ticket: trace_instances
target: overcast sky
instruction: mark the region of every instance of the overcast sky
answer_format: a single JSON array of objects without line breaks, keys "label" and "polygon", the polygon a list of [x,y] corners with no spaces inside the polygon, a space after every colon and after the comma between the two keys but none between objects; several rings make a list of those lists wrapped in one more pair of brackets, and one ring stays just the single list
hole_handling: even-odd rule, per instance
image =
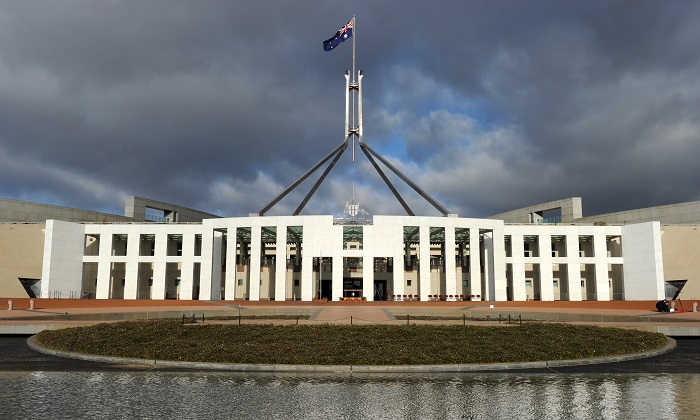
[{"label": "overcast sky", "polygon": [[[353,68],[351,40],[326,53],[321,44],[356,14],[357,69],[363,69],[364,140],[452,212],[464,217],[482,217],[517,208],[573,196],[583,197],[584,215],[697,200],[700,194],[700,1],[419,1],[415,0],[375,1],[209,1],[7,0],[0,2],[0,197],[31,201],[123,214],[124,196],[141,196],[228,216],[244,216],[257,211],[344,140],[345,70]],[[350,148],[301,214],[340,214],[355,182],[357,199],[372,214],[406,214],[358,148],[354,164]],[[314,182],[314,176],[267,214],[291,214]],[[417,215],[440,214],[392,175],[393,180]]]}]

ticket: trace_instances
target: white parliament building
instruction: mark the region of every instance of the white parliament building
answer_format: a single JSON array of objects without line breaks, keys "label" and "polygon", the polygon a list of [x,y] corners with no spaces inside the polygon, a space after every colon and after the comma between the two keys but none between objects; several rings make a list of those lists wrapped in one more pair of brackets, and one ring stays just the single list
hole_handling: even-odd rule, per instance
[{"label": "white parliament building", "polygon": [[[581,198],[575,197],[532,206],[482,219],[456,217],[371,148],[363,139],[362,120],[361,70],[353,78],[346,72],[346,140],[261,210],[249,216],[226,218],[139,197],[127,197],[124,217],[0,198],[0,295],[113,299],[250,300],[299,301],[352,299],[409,301],[642,300],[656,300],[682,288],[700,296],[700,272],[695,261],[700,257],[700,237],[696,231],[700,218],[700,201],[587,217],[582,216]],[[379,215],[367,216],[353,199],[347,203],[344,217],[299,214],[351,142],[354,155],[355,141],[407,213],[403,216]],[[442,217],[416,216],[383,172],[380,162],[440,212]],[[326,168],[293,214],[288,216],[265,216],[267,211],[325,164]]]},{"label": "white parliament building", "polygon": [[368,224],[337,224],[331,216],[276,216],[206,219],[200,223],[174,224],[141,223],[115,224],[76,223],[51,220],[46,222],[41,291],[42,296],[76,294],[88,294],[100,299],[298,300],[356,298],[370,300],[572,300],[650,300],[664,297],[660,223],[650,222],[614,226],[527,224],[505,224],[503,220],[448,217],[374,216]]}]

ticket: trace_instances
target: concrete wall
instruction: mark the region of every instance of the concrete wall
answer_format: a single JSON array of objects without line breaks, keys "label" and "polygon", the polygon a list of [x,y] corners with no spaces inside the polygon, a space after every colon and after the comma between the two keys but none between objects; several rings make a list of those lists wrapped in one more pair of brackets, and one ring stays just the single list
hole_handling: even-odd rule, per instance
[{"label": "concrete wall", "polygon": [[41,292],[41,298],[79,298],[82,285],[83,258],[85,237],[85,225],[55,220],[47,220],[46,225],[46,232],[44,241]]},{"label": "concrete wall", "polygon": [[578,223],[589,223],[602,222],[610,224],[621,224],[640,223],[652,221],[657,221],[663,224],[700,224],[700,201],[689,202],[617,212],[582,218],[574,221]]},{"label": "concrete wall", "polygon": [[561,209],[562,222],[567,223],[582,217],[582,201],[580,197],[573,197],[518,209],[488,217],[490,219],[495,219],[502,220],[506,223],[538,223],[538,217],[537,213],[541,213],[550,210]]},{"label": "concrete wall", "polygon": [[44,223],[50,219],[60,220],[72,222],[90,222],[101,223],[128,222],[133,219],[127,217],[92,211],[71,208],[52,205],[0,198],[0,223],[10,222],[19,223],[29,222],[40,223]]},{"label": "concrete wall", "polygon": [[638,224],[622,226],[622,253],[625,257],[624,275],[625,283],[625,296],[627,300],[655,300],[664,298],[664,271],[660,225],[657,221]]},{"label": "concrete wall", "polygon": [[18,278],[41,279],[42,269],[44,234],[45,223],[39,224],[0,224],[0,297],[12,298],[29,297]]},{"label": "concrete wall", "polygon": [[672,226],[667,225],[661,227],[662,234],[661,239],[662,243],[663,263],[665,280],[689,280],[679,296],[681,300],[700,299],[700,226],[696,225],[680,226],[676,225]]},{"label": "concrete wall", "polygon": [[149,199],[140,197],[130,196],[125,198],[125,216],[136,222],[141,222],[146,221],[146,207],[164,211],[164,216],[169,219],[169,222],[200,222],[205,219],[218,218],[219,216],[189,208],[159,201]]}]

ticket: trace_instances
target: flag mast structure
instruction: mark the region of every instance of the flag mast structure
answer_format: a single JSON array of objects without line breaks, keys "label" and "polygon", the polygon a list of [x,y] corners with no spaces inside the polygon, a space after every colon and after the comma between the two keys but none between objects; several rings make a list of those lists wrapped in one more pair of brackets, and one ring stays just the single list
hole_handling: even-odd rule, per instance
[{"label": "flag mast structure", "polygon": [[[357,79],[355,79],[356,69],[356,17],[357,16],[353,15],[352,22],[353,39],[352,52],[352,68],[353,82],[353,86],[357,85],[357,93],[359,93],[359,83]],[[352,121],[353,127],[355,124],[355,96],[354,92],[352,96],[353,98],[353,116]],[[355,162],[355,143],[353,138],[352,147],[352,161]],[[358,117],[362,113],[358,112]],[[354,183],[353,188],[354,190]]]},{"label": "flag mast structure", "polygon": [[[352,160],[355,161],[355,138],[357,138],[360,148],[409,216],[415,216],[413,212],[377,163],[376,158],[441,213],[445,216],[455,216],[423,190],[364,142],[363,137],[362,112],[362,92],[361,88],[363,74],[362,70],[356,71],[355,28],[356,15],[338,31],[334,36],[323,43],[324,51],[330,51],[348,38],[353,36],[352,67],[352,75],[346,69],[345,76],[346,80],[345,117],[345,140],[309,170],[266,205],[257,213],[249,214],[253,216],[262,216],[288,194],[328,161],[333,158],[321,175],[293,213],[294,217],[299,214],[338,161],[347,148],[349,142],[352,138]],[[357,95],[357,103],[354,102]]]}]

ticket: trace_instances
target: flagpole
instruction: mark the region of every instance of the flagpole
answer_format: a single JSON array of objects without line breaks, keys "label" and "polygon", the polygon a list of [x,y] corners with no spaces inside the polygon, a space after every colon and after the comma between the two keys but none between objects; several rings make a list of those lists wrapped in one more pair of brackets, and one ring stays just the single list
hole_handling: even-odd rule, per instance
[{"label": "flagpole", "polygon": [[352,19],[353,25],[353,65],[352,70],[353,78],[353,82],[357,82],[355,74],[356,70],[355,64],[356,58],[355,50],[356,30],[356,16],[354,15]]},{"label": "flagpole", "polygon": [[[355,48],[356,42],[356,17],[357,16],[353,15],[352,22],[353,39],[352,58],[352,79],[353,84],[356,83],[356,52]],[[355,93],[353,89],[352,96],[352,128],[355,129]],[[352,161],[355,162],[355,138],[352,141]]]}]

